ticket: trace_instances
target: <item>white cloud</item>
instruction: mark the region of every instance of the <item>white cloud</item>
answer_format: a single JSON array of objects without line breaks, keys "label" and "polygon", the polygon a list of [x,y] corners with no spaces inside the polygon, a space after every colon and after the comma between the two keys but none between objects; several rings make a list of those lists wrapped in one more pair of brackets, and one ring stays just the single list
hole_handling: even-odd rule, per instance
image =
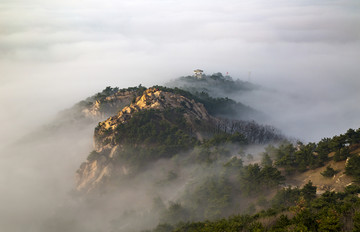
[{"label": "white cloud", "polygon": [[[141,83],[148,85],[160,83],[168,79],[189,74],[193,68],[200,67],[209,72],[228,72],[235,77],[247,78],[248,72],[252,70],[252,80],[265,86],[275,87],[297,95],[301,100],[314,98],[313,102],[319,101],[326,107],[333,104],[342,112],[356,111],[356,106],[348,98],[350,94],[354,98],[360,97],[354,86],[359,86],[358,75],[360,71],[357,61],[360,57],[360,31],[355,29],[360,27],[359,4],[356,0],[336,1],[304,1],[300,2],[278,1],[218,1],[178,1],[168,0],[102,1],[96,0],[70,1],[40,0],[24,1],[5,0],[0,5],[0,72],[1,104],[11,105],[15,112],[28,112],[30,103],[39,98],[58,99],[57,103],[44,101],[37,107],[50,110],[46,115],[53,114],[60,108],[78,100],[108,85],[117,85],[124,87]],[[358,120],[351,118],[343,127],[356,127]],[[24,105],[16,101],[16,96],[22,96]],[[12,116],[16,120],[26,122],[25,118]],[[35,98],[32,88],[37,88]],[[305,133],[293,130],[305,137]],[[50,93],[42,89],[53,89]],[[40,114],[34,118],[43,118]]]}]

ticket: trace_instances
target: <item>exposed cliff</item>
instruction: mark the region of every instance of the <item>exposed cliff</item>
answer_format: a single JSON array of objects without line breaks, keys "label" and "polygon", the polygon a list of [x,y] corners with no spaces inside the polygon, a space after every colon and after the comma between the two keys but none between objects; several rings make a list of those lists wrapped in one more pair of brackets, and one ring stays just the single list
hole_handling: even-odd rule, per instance
[{"label": "exposed cliff", "polygon": [[183,150],[189,149],[197,140],[201,140],[211,128],[215,128],[216,123],[218,120],[210,115],[202,104],[178,94],[162,91],[155,88],[151,88],[143,92],[142,96],[137,97],[135,101],[128,106],[124,107],[117,115],[110,117],[106,120],[100,123],[95,130],[94,139],[94,146],[95,150],[89,158],[87,162],[83,163],[77,173],[78,184],[76,189],[88,191],[113,176],[118,176],[129,175],[136,169],[136,165],[131,161],[135,159],[137,164],[143,162],[173,155]]}]

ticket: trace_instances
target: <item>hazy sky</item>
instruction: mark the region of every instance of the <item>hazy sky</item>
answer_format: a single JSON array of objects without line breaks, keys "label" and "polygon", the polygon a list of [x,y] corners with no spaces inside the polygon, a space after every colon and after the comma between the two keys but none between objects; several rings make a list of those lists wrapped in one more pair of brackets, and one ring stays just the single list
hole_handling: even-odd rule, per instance
[{"label": "hazy sky", "polygon": [[110,85],[122,87],[157,84],[179,76],[191,74],[193,69],[202,67],[207,73],[226,72],[236,78],[248,79],[248,71],[252,72],[251,81],[279,91],[270,99],[267,94],[259,93],[243,100],[249,103],[257,101],[255,108],[267,111],[274,119],[274,124],[289,133],[308,140],[316,139],[342,132],[350,127],[360,128],[360,77],[360,2],[356,0],[279,1],[233,0],[224,1],[164,0],[81,0],[77,1],[63,0],[0,0],[0,95],[2,130],[8,132],[0,134],[0,144],[7,143],[24,131],[32,129],[42,123],[58,111]]}]

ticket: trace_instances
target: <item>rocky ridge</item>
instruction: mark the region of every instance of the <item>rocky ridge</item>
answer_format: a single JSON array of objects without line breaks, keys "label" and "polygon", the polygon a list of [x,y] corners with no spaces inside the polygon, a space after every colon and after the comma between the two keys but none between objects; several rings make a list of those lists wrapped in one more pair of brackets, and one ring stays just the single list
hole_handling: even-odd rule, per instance
[{"label": "rocky ridge", "polygon": [[[170,89],[159,86],[150,88],[144,91],[131,101],[132,103],[124,107],[113,116],[99,123],[94,132],[94,150],[89,156],[87,161],[82,163],[77,173],[77,190],[87,192],[91,191],[114,177],[120,177],[132,175],[138,167],[162,158],[169,158],[179,153],[193,148],[196,143],[200,143],[205,139],[209,138],[218,133],[232,134],[236,133],[240,134],[251,144],[265,144],[271,142],[279,142],[285,138],[279,131],[270,126],[260,125],[253,121],[232,120],[216,117],[210,114],[204,104],[200,103],[196,98],[188,92],[177,89]],[[92,112],[99,112],[99,105],[95,104]]]},{"label": "rocky ridge", "polygon": [[[95,131],[94,139],[95,151],[101,152],[104,148],[104,140],[112,139],[112,135],[108,136],[101,136],[110,130],[114,130],[120,124],[124,123],[131,118],[134,113],[141,111],[153,109],[156,110],[163,110],[171,108],[178,108],[185,109],[184,114],[188,124],[194,124],[196,120],[201,120],[210,123],[214,123],[218,120],[210,115],[209,115],[203,104],[195,102],[194,100],[191,100],[181,95],[162,91],[155,88],[150,88],[144,92],[142,96],[137,97],[135,102],[123,108],[117,115],[110,117],[106,120],[102,122],[101,121]],[[199,139],[202,136],[198,133]]]},{"label": "rocky ridge", "polygon": [[119,153],[123,148],[123,144],[119,144],[113,141],[116,135],[116,129],[119,125],[124,124],[133,117],[135,113],[148,110],[154,110],[163,111],[169,109],[182,109],[182,114],[185,119],[187,124],[193,128],[193,134],[196,138],[201,140],[203,136],[200,130],[196,129],[199,124],[215,125],[218,120],[210,115],[202,104],[189,99],[181,95],[169,92],[162,91],[155,88],[151,88],[143,92],[142,96],[137,97],[133,103],[125,107],[114,116],[110,117],[104,121],[100,122],[94,133],[94,144],[95,152],[99,155],[93,160],[89,160],[81,165],[77,173],[77,190],[82,191],[90,191],[110,177],[115,173],[121,176],[131,174],[131,166],[124,164],[120,164],[114,165],[115,155]]}]

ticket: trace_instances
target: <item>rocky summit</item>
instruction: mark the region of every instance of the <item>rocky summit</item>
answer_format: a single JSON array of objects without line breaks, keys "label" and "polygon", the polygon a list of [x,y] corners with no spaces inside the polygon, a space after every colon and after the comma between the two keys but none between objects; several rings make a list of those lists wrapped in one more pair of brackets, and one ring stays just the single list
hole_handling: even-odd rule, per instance
[{"label": "rocky summit", "polygon": [[[187,132],[189,136],[193,136],[197,139],[202,139],[205,134],[200,128],[209,128],[213,125],[215,125],[218,120],[210,115],[205,108],[203,104],[187,98],[181,95],[170,92],[163,91],[156,88],[148,88],[142,95],[137,97],[134,102],[124,108],[115,115],[100,123],[95,130],[94,139],[94,151],[95,157],[82,164],[77,172],[77,189],[87,191],[91,190],[114,174],[127,175],[131,173],[131,167],[125,163],[120,164],[114,161],[127,143],[121,142],[121,138],[116,138],[118,134],[118,130],[120,126],[126,124],[137,112],[153,110],[159,115],[163,114],[165,111],[178,110],[180,115],[185,121],[186,126],[190,128]],[[163,116],[160,120],[170,121]]]}]

